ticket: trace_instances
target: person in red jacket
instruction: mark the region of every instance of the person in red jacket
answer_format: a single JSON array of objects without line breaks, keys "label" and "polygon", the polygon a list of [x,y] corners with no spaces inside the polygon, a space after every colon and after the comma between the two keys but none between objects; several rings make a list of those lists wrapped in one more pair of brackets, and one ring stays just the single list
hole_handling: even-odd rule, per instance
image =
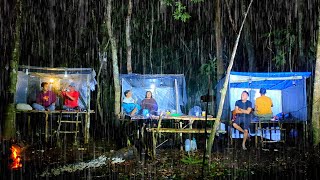
[{"label": "person in red jacket", "polygon": [[75,83],[71,82],[73,83],[70,83],[68,88],[61,91],[61,93],[64,99],[64,102],[63,109],[67,110],[72,109],[76,109],[78,106],[78,101],[80,94],[79,92],[75,90]]}]

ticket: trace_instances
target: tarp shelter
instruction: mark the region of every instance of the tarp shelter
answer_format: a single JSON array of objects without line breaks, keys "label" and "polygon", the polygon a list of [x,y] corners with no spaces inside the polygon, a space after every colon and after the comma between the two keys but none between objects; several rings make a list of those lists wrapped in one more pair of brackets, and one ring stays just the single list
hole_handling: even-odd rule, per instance
[{"label": "tarp shelter", "polygon": [[131,74],[122,74],[120,75],[122,87],[122,99],[125,97],[123,92],[127,90],[131,90],[133,94],[133,98],[135,98],[138,104],[145,98],[146,91],[152,91],[153,97],[157,102],[158,106],[158,112],[170,110],[169,111],[175,110],[177,113],[181,113],[181,106],[185,105],[187,102],[186,85],[185,78],[183,74],[155,74],[151,75]]},{"label": "tarp shelter", "polygon": [[[72,82],[74,82],[76,86],[75,89],[80,92],[82,100],[79,98],[79,107],[90,110],[90,91],[94,91],[95,89],[96,82],[95,78],[96,74],[94,70],[90,68],[51,68],[28,66],[19,66],[18,77],[16,89],[16,103],[26,103],[31,105],[36,99],[36,95],[41,91],[41,82],[48,82],[51,90],[56,93],[62,89],[67,87]],[[62,105],[63,102],[59,101],[57,105]],[[55,109],[62,108],[58,106]]]},{"label": "tarp shelter", "polygon": [[[235,102],[241,98],[241,93],[245,90],[249,92],[249,99],[252,103],[254,108],[255,99],[260,96],[259,92],[260,88],[266,88],[267,90],[266,96],[270,97],[273,101],[273,105],[272,109],[274,116],[280,112],[291,113],[294,119],[298,121],[307,121],[307,105],[306,82],[306,78],[310,77],[311,73],[309,72],[275,72],[263,73],[241,72],[231,72],[229,82],[228,88],[224,105],[223,112],[221,119],[224,120],[230,120],[231,114],[231,110],[235,109]],[[226,78],[222,78],[219,82],[217,86],[217,105],[219,105],[221,93],[220,92],[223,87],[223,84]]]}]

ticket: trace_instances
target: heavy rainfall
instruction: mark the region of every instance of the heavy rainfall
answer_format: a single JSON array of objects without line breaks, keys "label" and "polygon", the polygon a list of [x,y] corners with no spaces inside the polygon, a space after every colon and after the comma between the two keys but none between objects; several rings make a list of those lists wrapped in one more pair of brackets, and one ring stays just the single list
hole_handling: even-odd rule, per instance
[{"label": "heavy rainfall", "polygon": [[0,5],[0,102],[0,179],[299,179],[319,179],[320,161],[320,15],[319,0],[277,0],[268,1],[246,0],[116,0],[1,0]]}]

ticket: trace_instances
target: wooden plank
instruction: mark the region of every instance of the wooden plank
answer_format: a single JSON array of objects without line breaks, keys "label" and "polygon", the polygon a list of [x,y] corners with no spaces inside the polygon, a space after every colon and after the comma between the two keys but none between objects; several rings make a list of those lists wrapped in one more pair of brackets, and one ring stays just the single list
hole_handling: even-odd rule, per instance
[{"label": "wooden plank", "polygon": [[74,133],[78,133],[80,131],[61,131],[58,133],[70,134]]},{"label": "wooden plank", "polygon": [[[187,116],[180,116],[176,117],[166,117],[163,119],[167,119],[180,120],[186,120],[201,121],[205,121],[205,117],[188,116]],[[206,119],[209,121],[215,121],[216,119],[217,118],[209,117]]]},{"label": "wooden plank", "polygon": [[16,110],[16,112],[29,113],[37,113],[52,114],[62,113],[63,114],[78,114],[76,113],[82,114],[91,113],[89,114],[94,113],[96,112],[93,110],[87,111],[89,112],[85,111],[77,111],[79,110],[73,111],[60,110],[50,111],[46,111],[30,110]]},{"label": "wooden plank", "polygon": [[[150,128],[148,129],[147,130],[147,131],[152,132],[157,132],[174,133],[205,133],[205,129],[184,129],[168,128],[159,128],[161,129],[155,128]],[[226,131],[218,131],[216,132],[222,133],[226,133]],[[211,133],[211,129],[207,129],[207,132]]]},{"label": "wooden plank", "polygon": [[[81,121],[67,121],[67,120],[61,120],[60,122],[62,123],[81,123]],[[58,122],[59,122],[59,121]]]},{"label": "wooden plank", "polygon": [[[191,120],[196,121],[205,121],[205,117],[199,116],[201,117],[193,116],[184,115],[182,116],[162,116],[162,119],[165,120],[176,120],[187,121]],[[152,119],[159,120],[160,117],[158,116],[153,116],[148,118],[142,117],[144,116],[135,116],[131,117],[131,120],[139,120]],[[206,119],[209,121],[215,121],[216,119],[217,118],[209,117]]]}]

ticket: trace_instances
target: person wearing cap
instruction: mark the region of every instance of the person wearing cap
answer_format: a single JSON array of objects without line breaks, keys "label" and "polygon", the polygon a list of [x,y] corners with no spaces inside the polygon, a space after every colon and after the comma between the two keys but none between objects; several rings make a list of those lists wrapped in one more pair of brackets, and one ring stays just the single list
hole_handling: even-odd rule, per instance
[{"label": "person wearing cap", "polygon": [[273,117],[272,109],[273,105],[271,98],[268,97],[264,94],[266,94],[266,90],[265,88],[261,88],[259,92],[262,95],[256,99],[255,104],[255,108],[254,115],[258,117],[260,121],[261,120],[271,120]]},{"label": "person wearing cap", "polygon": [[42,110],[53,111],[55,110],[56,95],[53,92],[49,90],[49,83],[47,82],[42,82],[41,85],[42,91],[38,94],[36,99],[36,103],[33,103],[32,106],[35,110],[44,111]]},{"label": "person wearing cap", "polygon": [[61,94],[64,99],[64,102],[63,109],[74,109],[78,107],[78,101],[80,94],[79,92],[75,90],[75,83],[73,82],[71,82],[68,87],[67,89],[62,90]]},{"label": "person wearing cap", "polygon": [[137,114],[138,114],[141,109],[141,106],[136,103],[132,96],[132,94],[131,90],[126,90],[124,93],[125,98],[124,96],[122,103],[123,111],[124,109],[125,113],[131,116],[133,116]]},{"label": "person wearing cap", "polygon": [[[236,119],[232,122],[233,127],[243,133],[243,139],[242,146],[243,150],[246,150],[246,141],[249,137],[249,128],[251,120],[252,103],[248,100],[249,94],[247,91],[243,91],[241,95],[241,100],[236,101],[235,106]],[[241,126],[242,124],[242,128]]]}]

